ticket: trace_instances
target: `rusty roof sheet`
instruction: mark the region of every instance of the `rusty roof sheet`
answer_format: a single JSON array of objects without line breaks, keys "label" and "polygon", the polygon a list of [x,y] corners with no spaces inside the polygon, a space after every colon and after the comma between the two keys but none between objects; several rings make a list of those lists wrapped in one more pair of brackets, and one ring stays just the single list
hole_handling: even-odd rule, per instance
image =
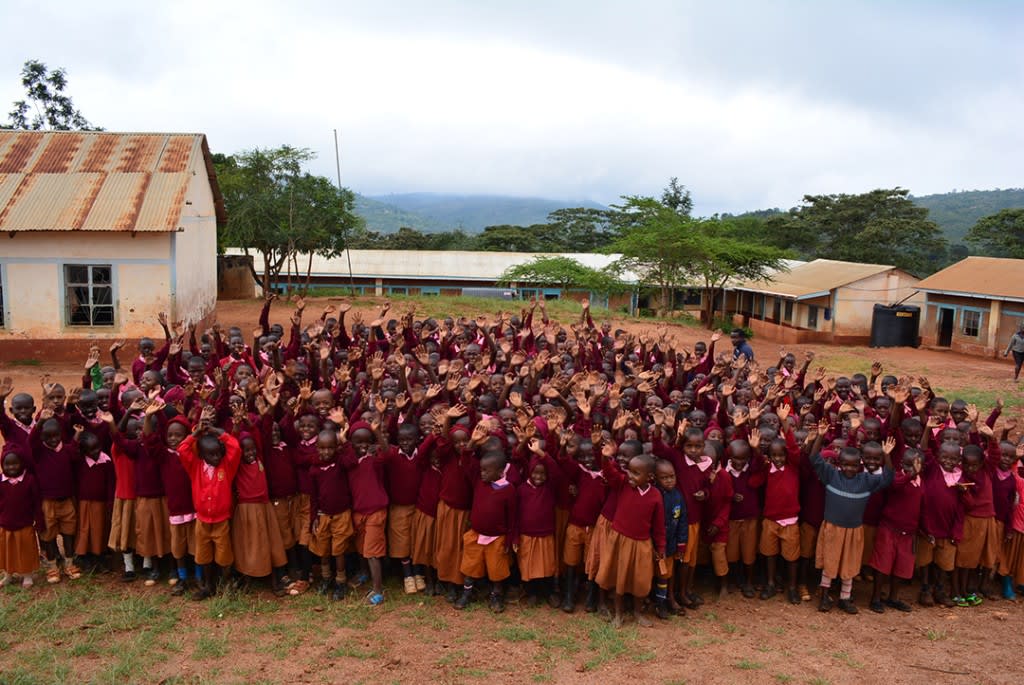
[{"label": "rusty roof sheet", "polygon": [[772,275],[770,280],[762,280],[748,281],[731,286],[735,289],[769,294],[798,300],[823,295],[832,290],[896,268],[890,265],[866,264],[824,259],[818,259]]},{"label": "rusty roof sheet", "polygon": [[142,231],[163,232],[176,230],[194,169],[201,164],[207,171],[215,202],[218,226],[227,222],[223,203],[205,136],[201,134],[147,133],[0,131],[0,231],[78,230],[101,231]]},{"label": "rusty roof sheet", "polygon": [[1004,299],[1024,302],[1024,260],[1019,259],[971,256],[926,278],[918,283],[916,289],[926,292],[950,294],[991,299]]}]

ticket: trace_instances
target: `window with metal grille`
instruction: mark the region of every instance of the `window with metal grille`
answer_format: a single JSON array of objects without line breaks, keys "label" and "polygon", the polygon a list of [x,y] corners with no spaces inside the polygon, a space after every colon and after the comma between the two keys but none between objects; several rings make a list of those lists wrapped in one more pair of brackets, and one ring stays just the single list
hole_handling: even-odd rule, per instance
[{"label": "window with metal grille", "polygon": [[114,326],[113,286],[112,281],[112,265],[64,265],[65,311],[65,324],[71,326]]},{"label": "window with metal grille", "polygon": [[962,313],[962,332],[964,336],[971,337],[978,337],[981,324],[981,313],[976,311],[964,310]]}]

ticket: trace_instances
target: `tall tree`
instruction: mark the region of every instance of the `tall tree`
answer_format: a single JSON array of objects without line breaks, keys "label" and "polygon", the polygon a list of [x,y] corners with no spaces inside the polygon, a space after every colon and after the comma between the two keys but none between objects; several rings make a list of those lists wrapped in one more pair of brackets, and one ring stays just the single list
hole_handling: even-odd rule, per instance
[{"label": "tall tree", "polygon": [[983,255],[1024,259],[1024,208],[1004,209],[994,214],[981,218],[967,233],[965,240],[980,251]]},{"label": "tall tree", "polygon": [[500,284],[524,283],[556,286],[566,290],[572,288],[584,289],[605,295],[622,292],[626,287],[613,272],[587,267],[574,259],[562,256],[539,256],[527,262],[508,267],[498,280]]},{"label": "tall tree", "polygon": [[[226,158],[215,164],[229,217],[223,236],[223,244],[260,252],[264,262],[264,272],[252,274],[267,292],[290,262],[297,277],[300,273],[296,254],[303,252],[331,257],[343,250],[349,232],[360,227],[360,219],[353,213],[354,195],[350,190],[336,188],[328,179],[303,173],[301,165],[315,157],[311,150],[286,146],[272,149],[254,149]],[[305,273],[309,279],[309,257]]]},{"label": "tall tree", "polygon": [[21,83],[26,90],[27,98],[14,102],[14,108],[9,114],[9,123],[1,128],[28,130],[76,130],[97,131],[102,129],[91,124],[74,105],[70,96],[65,93],[67,82],[66,72],[62,67],[48,72],[45,64],[37,60],[29,60],[24,63],[21,74]]},{"label": "tall tree", "polygon": [[663,191],[661,198],[661,204],[671,209],[681,216],[690,217],[693,208],[693,204],[690,191],[683,185],[679,183],[677,177],[671,177],[668,185]]},{"label": "tall tree", "polygon": [[859,195],[842,194],[805,196],[801,206],[790,211],[787,216],[768,219],[765,226],[775,233],[771,241],[777,245],[791,248],[810,258],[825,258],[866,263],[890,263],[919,275],[925,275],[939,268],[946,257],[946,243],[938,226],[928,218],[928,210],[914,204],[905,188],[876,189]]}]

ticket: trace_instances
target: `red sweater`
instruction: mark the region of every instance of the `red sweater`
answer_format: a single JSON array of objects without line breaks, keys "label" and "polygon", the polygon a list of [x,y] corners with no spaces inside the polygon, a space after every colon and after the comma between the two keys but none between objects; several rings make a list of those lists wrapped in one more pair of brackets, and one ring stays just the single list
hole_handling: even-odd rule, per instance
[{"label": "red sweater", "polygon": [[705,529],[713,525],[718,528],[717,534],[706,541],[710,543],[727,542],[729,533],[729,519],[733,494],[732,480],[724,469],[718,468],[714,482],[710,487],[710,491],[704,510],[704,518],[703,523]]},{"label": "red sweater", "polygon": [[430,464],[423,472],[416,500],[416,509],[431,517],[435,517],[440,496],[440,492],[442,475],[440,470]]},{"label": "red sweater", "polygon": [[347,443],[340,448],[342,465],[348,470],[348,476],[353,504],[353,509],[356,513],[367,515],[382,510],[386,510],[389,502],[387,492],[384,485],[384,461],[373,452],[359,458],[351,444]]},{"label": "red sweater", "polygon": [[991,475],[987,468],[983,467],[970,476],[964,473],[963,480],[974,482],[973,486],[967,488],[963,495],[964,515],[979,518],[995,518],[995,509]]},{"label": "red sweater", "polygon": [[562,483],[561,476],[554,461],[547,456],[542,459],[531,461],[531,466],[539,461],[544,464],[549,478],[539,487],[534,486],[528,479],[517,487],[517,529],[514,537],[517,542],[520,534],[534,537],[542,537],[553,536],[555,531],[555,509],[558,498],[558,490]]},{"label": "red sweater", "polygon": [[199,457],[194,436],[190,435],[178,446],[178,456],[191,481],[193,500],[196,506],[196,515],[200,521],[211,524],[220,522],[230,518],[233,503],[232,486],[241,458],[241,450],[236,439],[229,434],[225,433],[218,437],[225,451],[225,455],[219,465],[210,471],[209,465]]},{"label": "red sweater", "polygon": [[428,441],[432,443],[432,436],[428,436],[421,448],[414,449],[412,455],[406,455],[396,446],[392,445],[380,455],[384,468],[385,479],[387,494],[391,504],[401,506],[415,505],[426,461],[424,455],[428,453],[430,448]]},{"label": "red sweater", "polygon": [[892,485],[886,490],[886,496],[884,506],[881,512],[880,525],[904,534],[914,534],[919,530],[924,492],[923,479],[912,478],[901,470],[895,472]]},{"label": "red sweater", "polygon": [[618,504],[612,524],[612,529],[624,536],[637,540],[651,540],[656,553],[664,555],[666,543],[666,533],[664,507],[661,495],[657,488],[649,483],[643,490],[630,486],[626,476],[618,467],[612,459],[605,463],[603,471],[611,490],[618,494]]},{"label": "red sweater", "polygon": [[115,442],[124,455],[135,462],[135,493],[137,497],[155,498],[164,496],[165,493],[160,473],[160,463],[159,454],[164,448],[163,443],[155,433],[141,437],[137,440],[129,440],[119,433],[114,436]]},{"label": "red sweater", "polygon": [[337,515],[351,509],[351,495],[347,473],[344,467],[340,465],[340,458],[336,458],[333,462],[317,464],[309,469],[312,482],[311,507],[311,526],[315,520],[317,514]]},{"label": "red sweater", "polygon": [[445,438],[439,438],[436,449],[441,463],[441,486],[439,497],[451,508],[465,511],[470,509],[474,492],[472,482],[467,476],[467,466],[476,461],[470,450],[458,456],[450,442]]},{"label": "red sweater", "polygon": [[235,486],[239,503],[269,503],[269,493],[265,470],[261,461],[258,459],[250,464],[242,461],[239,466],[235,481]]},{"label": "red sweater", "polygon": [[79,500],[90,501],[99,501],[111,503],[114,497],[115,478],[113,462],[109,455],[101,454],[100,460],[90,464],[86,457],[75,463],[77,496]]},{"label": "red sweater", "polygon": [[[474,486],[472,506],[470,513],[470,527],[479,534],[489,536],[505,535],[511,537],[514,532],[517,519],[517,500],[515,487],[510,484],[502,486],[484,482],[478,479]],[[514,544],[514,540],[508,539],[506,544]]]},{"label": "red sweater", "polygon": [[73,462],[81,458],[76,444],[71,441],[64,441],[56,451],[46,446],[39,438],[41,423],[37,423],[31,434],[32,454],[23,456],[28,457],[26,468],[34,473],[43,499],[64,499],[74,496],[74,479]]},{"label": "red sweater", "polygon": [[686,504],[688,521],[695,523],[703,520],[705,503],[708,497],[703,500],[696,500],[695,494],[702,490],[710,497],[710,485],[709,478],[711,467],[702,472],[696,464],[691,464],[680,451],[664,443],[659,436],[655,436],[652,441],[652,450],[655,455],[670,460],[675,468],[677,479],[677,489],[683,494]]},{"label": "red sweater", "polygon": [[763,517],[776,522],[796,517],[800,514],[800,453],[798,449],[795,459],[792,454],[787,456],[787,463],[780,469],[775,469],[771,463],[762,463],[758,474],[765,480],[765,501],[763,511]]},{"label": "red sweater", "polygon": [[941,468],[936,460],[929,455],[926,459],[922,473],[923,499],[921,517],[921,531],[937,539],[951,539],[958,542],[962,537],[964,508],[958,488],[947,486]]},{"label": "red sweater", "polygon": [[577,494],[569,512],[569,523],[582,528],[588,528],[594,526],[601,511],[607,495],[607,486],[603,476],[600,472],[591,472],[577,462],[565,459],[562,463],[563,472],[567,480],[577,487]]},{"label": "red sweater", "polygon": [[45,521],[42,510],[42,498],[37,479],[30,473],[25,470],[16,484],[0,474],[0,529],[8,531],[16,531],[34,525],[37,531],[43,531],[45,527]]},{"label": "red sweater", "polygon": [[8,450],[16,447],[19,453],[23,455],[29,454],[31,450],[29,436],[31,430],[33,426],[26,426],[7,414],[2,402],[0,402],[0,433]]},{"label": "red sweater", "polygon": [[191,481],[188,475],[177,456],[177,451],[161,445],[160,473],[166,496],[166,500],[169,516],[187,516],[195,513],[195,507],[193,503]]},{"label": "red sweater", "polygon": [[123,500],[133,500],[136,498],[135,487],[135,462],[124,453],[115,441],[111,449],[111,456],[114,462],[115,480],[115,498]]}]

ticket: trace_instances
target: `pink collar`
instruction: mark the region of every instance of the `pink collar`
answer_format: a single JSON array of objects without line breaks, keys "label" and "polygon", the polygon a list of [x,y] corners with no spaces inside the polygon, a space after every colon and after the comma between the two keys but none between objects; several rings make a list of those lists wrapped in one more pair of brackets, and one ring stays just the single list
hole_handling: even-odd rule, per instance
[{"label": "pink collar", "polygon": [[785,469],[785,465],[781,467],[776,467],[774,463],[769,462],[770,466],[769,470],[769,474],[773,474],[779,472],[783,472]]},{"label": "pink collar", "polygon": [[652,486],[649,484],[643,488],[636,488],[637,492],[642,496],[644,496],[650,491]]},{"label": "pink collar", "polygon": [[111,458],[106,452],[101,452],[99,456],[95,460],[88,456],[85,457],[85,461],[88,466],[91,467],[101,464],[111,462]]},{"label": "pink collar", "polygon": [[695,462],[688,457],[684,457],[688,466],[695,466],[702,472],[706,472],[712,465],[713,461],[710,456],[702,455],[699,461]]},{"label": "pink collar", "polygon": [[947,487],[954,487],[961,479],[962,472],[960,467],[956,468],[950,472],[940,469]]},{"label": "pink collar", "polygon": [[17,427],[23,430],[26,434],[31,432],[37,422],[34,420],[27,426],[19,420],[12,418],[11,423]]},{"label": "pink collar", "polygon": [[732,466],[731,462],[728,462],[726,468],[727,472],[733,476],[738,477],[748,470],[749,464],[744,465],[743,469],[736,469]]},{"label": "pink collar", "polygon": [[0,472],[0,481],[6,482],[10,482],[12,484],[17,484],[23,482],[25,475],[24,470],[21,475],[13,478],[10,478]]},{"label": "pink collar", "polygon": [[1012,476],[1012,471],[1008,470],[1004,470],[998,467],[994,470],[996,470],[997,477],[1000,481],[1005,480]]}]

